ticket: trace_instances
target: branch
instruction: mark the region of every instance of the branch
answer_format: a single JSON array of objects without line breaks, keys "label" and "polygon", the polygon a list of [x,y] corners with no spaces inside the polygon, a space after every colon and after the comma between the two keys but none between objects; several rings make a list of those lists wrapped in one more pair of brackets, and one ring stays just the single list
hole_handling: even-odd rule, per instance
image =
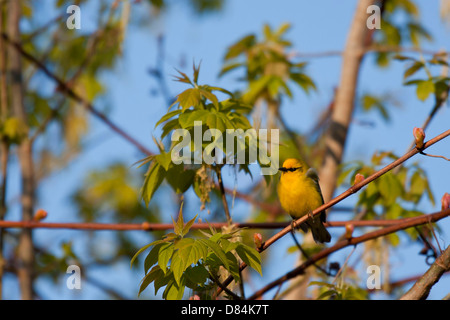
[{"label": "branch", "polygon": [[400,298],[400,300],[423,300],[427,298],[431,289],[435,283],[437,283],[441,277],[445,272],[450,270],[450,246],[448,246],[446,250],[438,257],[428,270],[412,287],[409,291]]},{"label": "branch", "polygon": [[[16,228],[37,229],[58,229],[81,230],[87,230],[100,231],[104,230],[125,231],[160,231],[173,229],[173,224],[169,223],[132,223],[128,224],[120,223],[76,223],[66,222],[61,223],[34,221],[0,221],[0,229]],[[372,220],[358,221],[350,220],[348,221],[334,221],[325,223],[325,227],[344,227],[349,224],[358,227],[374,227],[389,226],[398,223],[399,220]],[[289,222],[246,222],[242,223],[232,223],[236,228],[256,229],[282,229],[289,225]],[[215,223],[196,223],[192,225],[191,230],[202,229],[208,230],[211,227],[218,229],[229,225],[225,222],[219,222]],[[399,219],[407,221],[409,218]]]},{"label": "branch", "polygon": [[216,172],[218,180],[219,188],[221,195],[222,202],[224,207],[225,214],[226,216],[227,222],[230,226],[232,224],[232,220],[229,209],[226,197],[226,194],[222,178],[221,171],[221,167],[216,167]]},{"label": "branch", "polygon": [[[276,280],[270,283],[263,288],[254,293],[249,299],[250,300],[256,299],[269,290],[281,284],[286,281],[295,277],[303,273],[306,268],[319,261],[327,257],[331,254],[339,250],[348,246],[354,246],[360,243],[380,237],[388,235],[395,232],[416,226],[438,221],[450,215],[450,209],[426,215],[411,218],[397,224],[367,233],[361,236],[340,241],[331,247],[325,249],[316,254],[299,266]],[[448,256],[445,261],[442,261],[442,265],[449,267],[450,251],[448,247]]]}]

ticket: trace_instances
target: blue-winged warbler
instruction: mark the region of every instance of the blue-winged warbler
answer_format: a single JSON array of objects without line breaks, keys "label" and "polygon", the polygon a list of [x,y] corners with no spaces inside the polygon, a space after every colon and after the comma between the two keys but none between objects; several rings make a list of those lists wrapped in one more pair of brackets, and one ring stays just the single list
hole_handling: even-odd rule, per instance
[{"label": "blue-winged warbler", "polygon": [[[313,169],[308,167],[305,162],[299,159],[286,159],[280,169],[281,175],[278,185],[278,194],[281,205],[286,212],[290,214],[293,219],[297,219],[307,214],[309,214],[323,204],[324,202],[319,183],[317,172]],[[326,220],[326,214],[324,210],[320,214],[310,218],[300,226],[305,233],[308,227],[310,228],[315,242],[318,243],[330,242],[331,236],[323,224]]]}]

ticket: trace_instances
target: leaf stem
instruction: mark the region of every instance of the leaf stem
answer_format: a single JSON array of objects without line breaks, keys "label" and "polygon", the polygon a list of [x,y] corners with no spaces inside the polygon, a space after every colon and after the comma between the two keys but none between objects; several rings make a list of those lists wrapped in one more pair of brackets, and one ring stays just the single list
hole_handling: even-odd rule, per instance
[{"label": "leaf stem", "polygon": [[228,225],[232,225],[232,221],[228,205],[226,198],[226,195],[224,186],[221,173],[221,167],[216,166],[216,172],[218,180],[219,188],[220,191],[223,204],[225,213],[227,220]]}]

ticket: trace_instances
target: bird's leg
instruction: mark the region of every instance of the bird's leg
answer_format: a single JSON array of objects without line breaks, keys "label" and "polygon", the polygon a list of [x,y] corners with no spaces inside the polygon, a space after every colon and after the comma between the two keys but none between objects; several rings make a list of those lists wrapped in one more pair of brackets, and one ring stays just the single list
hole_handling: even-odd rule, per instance
[{"label": "bird's leg", "polygon": [[291,223],[291,231],[294,232],[296,228],[294,225],[295,220],[292,220]]},{"label": "bird's leg", "polygon": [[314,222],[314,218],[315,220],[313,213],[312,215],[312,211],[309,211],[308,214],[308,218],[313,222]]}]

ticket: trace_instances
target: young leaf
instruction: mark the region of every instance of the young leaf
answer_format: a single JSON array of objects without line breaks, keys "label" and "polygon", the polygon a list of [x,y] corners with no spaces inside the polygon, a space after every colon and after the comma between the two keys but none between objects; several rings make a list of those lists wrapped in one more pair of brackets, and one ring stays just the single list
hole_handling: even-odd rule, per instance
[{"label": "young leaf", "polygon": [[426,65],[422,62],[420,61],[416,61],[405,71],[404,75],[404,79],[405,79],[411,76],[424,67]]},{"label": "young leaf", "polygon": [[243,261],[249,266],[255,270],[262,276],[261,264],[261,260],[259,252],[252,248],[242,243],[240,243],[240,245],[236,247],[236,252]]},{"label": "young leaf", "polygon": [[187,222],[183,228],[182,233],[183,236],[187,234],[195,221],[198,215],[195,216],[195,217]]},{"label": "young leaf", "polygon": [[175,253],[172,259],[170,267],[173,273],[174,278],[177,284],[180,285],[180,281],[184,271],[185,271],[185,265],[182,260],[181,256],[179,255],[179,251],[176,253]]},{"label": "young leaf", "polygon": [[143,279],[142,279],[139,290],[138,296],[147,288],[149,284],[153,282],[157,279],[165,277],[163,271],[158,267],[160,266],[154,266],[151,271],[147,273]]},{"label": "young leaf", "polygon": [[220,260],[224,267],[228,270],[230,269],[230,264],[229,266],[228,260],[224,252],[220,246],[214,242],[208,239],[201,239],[198,241],[200,241],[208,247],[217,257]]},{"label": "young leaf", "polygon": [[164,242],[161,242],[153,246],[153,248],[151,249],[144,262],[144,269],[146,275],[148,271],[154,264],[156,264],[158,261],[159,251]]},{"label": "young leaf", "polygon": [[174,248],[173,245],[173,243],[169,243],[162,245],[159,251],[158,262],[158,264],[161,269],[165,274],[167,270],[167,265],[172,256]]},{"label": "young leaf", "polygon": [[156,161],[150,165],[148,170],[146,174],[143,186],[141,190],[141,195],[147,207],[151,200],[153,195],[159,187],[164,180],[165,172],[164,168]]},{"label": "young leaf", "polygon": [[182,201],[178,215],[178,218],[176,224],[175,221],[173,219],[172,217],[172,219],[174,227],[174,232],[181,237],[184,224],[182,208],[183,208],[183,203]]},{"label": "young leaf", "polygon": [[199,106],[201,102],[201,95],[199,89],[195,88],[191,88],[184,91],[177,96],[177,100],[176,100],[182,108],[182,111],[184,111],[190,108],[190,107],[194,107],[195,108]]},{"label": "young leaf", "polygon": [[166,114],[156,123],[155,128],[159,126],[159,125],[175,116],[180,114],[183,111],[180,109],[179,109],[169,112]]},{"label": "young leaf", "polygon": [[174,279],[173,279],[169,281],[163,294],[163,298],[167,300],[181,300],[183,296],[185,288],[184,284],[184,280],[182,280],[179,286]]},{"label": "young leaf", "polygon": [[158,240],[151,242],[151,243],[144,246],[136,252],[136,253],[132,258],[130,262],[130,268],[131,268],[136,258],[144,251],[150,247],[154,245],[155,245],[165,242],[162,240]]},{"label": "young leaf", "polygon": [[424,80],[426,81],[422,81],[417,84],[416,92],[417,96],[420,100],[425,101],[431,93],[434,93],[434,85],[432,81],[430,80]]}]

